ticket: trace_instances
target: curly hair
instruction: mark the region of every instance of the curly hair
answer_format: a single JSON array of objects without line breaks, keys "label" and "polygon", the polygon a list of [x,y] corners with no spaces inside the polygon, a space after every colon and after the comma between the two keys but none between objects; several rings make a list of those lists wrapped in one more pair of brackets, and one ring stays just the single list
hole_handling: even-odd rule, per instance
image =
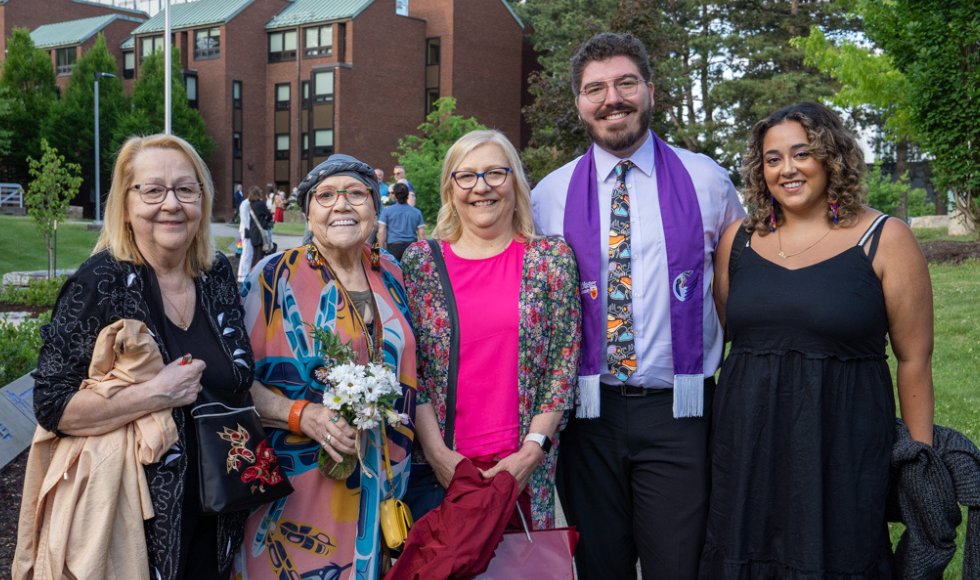
[{"label": "curly hair", "polygon": [[747,230],[754,230],[764,236],[770,232],[770,209],[774,211],[777,225],[783,223],[783,214],[779,203],[773,199],[766,183],[764,172],[763,142],[769,129],[784,122],[797,122],[804,128],[809,142],[811,155],[822,163],[827,173],[827,189],[828,199],[827,220],[834,226],[834,217],[828,200],[835,199],[838,203],[838,226],[846,227],[856,222],[860,211],[865,204],[867,187],[862,181],[866,168],[863,154],[853,134],[845,128],[837,115],[823,104],[804,102],[780,110],[754,125],[748,151],[742,160],[741,175],[746,187],[742,191],[743,201],[756,209],[749,212],[744,222]]}]

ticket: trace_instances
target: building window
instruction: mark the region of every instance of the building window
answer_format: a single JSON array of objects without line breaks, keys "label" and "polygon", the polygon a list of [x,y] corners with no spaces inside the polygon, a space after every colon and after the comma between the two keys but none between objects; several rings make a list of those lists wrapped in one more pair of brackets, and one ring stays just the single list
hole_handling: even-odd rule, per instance
[{"label": "building window", "polygon": [[242,109],[242,81],[233,81],[233,107],[236,109]]},{"label": "building window", "polygon": [[220,27],[211,28],[195,31],[195,41],[194,56],[195,60],[201,60],[217,58],[220,56]]},{"label": "building window", "polygon": [[233,158],[240,159],[242,158],[242,134],[239,132],[233,132]]},{"label": "building window", "polygon": [[57,75],[72,75],[72,68],[75,64],[77,59],[77,51],[75,47],[56,49]]},{"label": "building window", "polygon": [[287,83],[275,85],[275,110],[290,110],[291,90],[291,85]]},{"label": "building window", "polygon": [[333,154],[333,129],[326,129],[324,130],[316,130],[314,133],[314,148],[313,155],[318,157],[325,156],[329,156]]},{"label": "building window", "polygon": [[332,25],[324,25],[326,26],[313,27],[304,29],[304,55],[308,57],[323,56],[328,56],[332,54],[333,34]]},{"label": "building window", "polygon": [[314,103],[318,104],[323,103],[332,103],[334,99],[334,71],[325,71],[323,72],[318,72],[314,74]]},{"label": "building window", "polygon": [[435,65],[440,64],[440,38],[431,38],[427,39],[426,58],[426,65]]},{"label": "building window", "polygon": [[188,101],[189,106],[192,108],[198,108],[198,79],[196,74],[191,74],[185,73],[184,78]]},{"label": "building window", "polygon": [[269,34],[269,53],[268,62],[272,63],[279,62],[296,60],[297,42],[297,33],[294,29],[290,31],[274,32]]},{"label": "building window", "polygon": [[310,81],[301,81],[301,89],[302,99],[301,108],[306,110],[309,106],[309,101]]},{"label": "building window", "polygon": [[128,51],[123,53],[124,66],[123,67],[123,77],[126,79],[134,79],[135,61],[135,53],[132,51]]},{"label": "building window", "polygon": [[439,98],[439,89],[430,89],[426,91],[426,115],[432,113],[436,108],[435,103]]},{"label": "building window", "polygon": [[141,46],[141,61],[155,52],[164,50],[164,39],[162,34],[158,36],[148,37],[140,40]]},{"label": "building window", "polygon": [[309,159],[309,134],[305,132],[301,134],[301,159]]},{"label": "building window", "polygon": [[289,156],[290,151],[289,134],[276,134],[275,155],[275,159],[278,160],[289,159],[290,155]]}]

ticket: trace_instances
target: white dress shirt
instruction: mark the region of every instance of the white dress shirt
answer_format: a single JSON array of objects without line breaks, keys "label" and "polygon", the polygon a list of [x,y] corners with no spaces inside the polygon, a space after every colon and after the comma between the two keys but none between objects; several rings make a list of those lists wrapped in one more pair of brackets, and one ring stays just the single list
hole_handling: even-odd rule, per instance
[{"label": "white dress shirt", "polygon": [[[670,286],[662,220],[655,171],[653,140],[648,136],[644,144],[629,158],[636,166],[627,173],[626,182],[630,199],[630,218],[634,340],[637,356],[637,370],[626,383],[651,388],[668,388],[673,386],[674,374],[671,346],[670,311]],[[728,173],[707,156],[672,147],[691,176],[696,191],[703,223],[705,252],[703,281],[712,280],[714,251],[722,234],[730,224],[746,216]],[[564,236],[563,224],[568,186],[579,157],[548,175],[532,192],[532,209],[535,226],[538,234]],[[622,159],[597,146],[593,149],[596,168],[600,230],[607,233],[610,229],[611,195],[616,186],[615,167]],[[712,376],[719,367],[723,350],[723,335],[708,282],[700,289],[704,297],[704,377]],[[600,235],[602,244],[600,272],[607,272],[609,235]],[[607,310],[607,280],[599,281],[602,313]],[[616,384],[620,381],[606,370],[599,379],[604,383]]]}]

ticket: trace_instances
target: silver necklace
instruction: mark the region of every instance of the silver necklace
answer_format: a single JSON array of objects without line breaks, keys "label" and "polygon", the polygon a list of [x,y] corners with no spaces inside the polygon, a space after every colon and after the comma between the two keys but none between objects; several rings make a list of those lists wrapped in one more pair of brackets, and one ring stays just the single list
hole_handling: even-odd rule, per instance
[{"label": "silver necklace", "polygon": [[[189,323],[185,319],[182,311],[176,307],[176,306],[161,289],[161,294],[164,299],[170,304],[178,318],[179,318],[179,322],[176,323],[178,327],[182,330],[186,331],[189,327]],[[186,311],[186,303],[184,308]]]}]

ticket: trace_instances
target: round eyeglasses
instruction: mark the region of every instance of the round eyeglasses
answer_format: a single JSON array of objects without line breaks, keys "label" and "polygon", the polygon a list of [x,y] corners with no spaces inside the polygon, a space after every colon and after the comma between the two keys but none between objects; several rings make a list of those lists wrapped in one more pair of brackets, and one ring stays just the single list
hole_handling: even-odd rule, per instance
[{"label": "round eyeglasses", "polygon": [[197,183],[189,182],[176,184],[170,187],[160,184],[135,184],[131,187],[138,192],[142,201],[146,204],[151,205],[161,204],[166,198],[168,192],[173,191],[178,202],[185,203],[193,203],[199,201],[202,195],[202,183]]},{"label": "round eyeglasses", "polygon": [[333,207],[342,195],[350,206],[361,206],[371,197],[371,188],[362,189],[352,188],[339,190],[331,187],[323,187],[321,188],[312,190],[312,194],[317,203],[322,207],[329,208]]},{"label": "round eyeglasses", "polygon": [[506,181],[508,174],[513,170],[508,167],[495,167],[481,173],[470,171],[456,171],[451,173],[451,177],[460,188],[467,190],[474,188],[481,176],[489,187],[496,187],[501,185]]},{"label": "round eyeglasses", "polygon": [[[634,76],[628,75],[611,80],[613,87],[621,97],[626,98],[633,96],[636,92],[638,87],[642,81]],[[594,82],[584,86],[580,92],[584,94],[589,101],[593,103],[601,103],[606,99],[610,81],[602,81]]]}]

